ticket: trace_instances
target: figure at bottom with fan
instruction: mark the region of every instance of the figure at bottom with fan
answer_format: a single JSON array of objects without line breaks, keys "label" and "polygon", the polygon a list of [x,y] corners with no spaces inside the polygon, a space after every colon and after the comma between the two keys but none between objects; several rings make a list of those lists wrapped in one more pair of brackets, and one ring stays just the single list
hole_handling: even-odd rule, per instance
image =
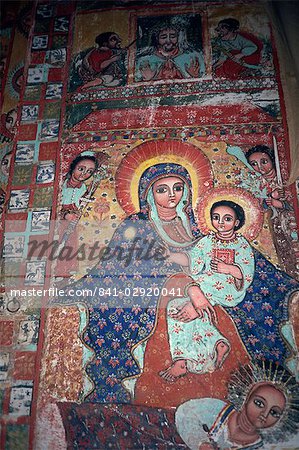
[{"label": "figure at bottom with fan", "polygon": [[229,383],[228,402],[213,398],[194,399],[186,402],[178,407],[175,419],[177,430],[183,440],[191,450],[223,450],[242,449],[253,450],[259,448],[263,448],[266,443],[276,444],[275,448],[279,448],[276,443],[281,442],[285,443],[293,437],[298,430],[299,414],[299,387],[294,377],[282,367],[267,361],[244,366],[233,374]]}]

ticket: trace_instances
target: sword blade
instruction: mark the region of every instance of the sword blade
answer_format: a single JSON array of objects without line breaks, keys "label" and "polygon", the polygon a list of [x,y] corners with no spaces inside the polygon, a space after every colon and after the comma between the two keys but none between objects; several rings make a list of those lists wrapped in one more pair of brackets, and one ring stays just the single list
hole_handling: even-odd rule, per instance
[{"label": "sword blade", "polygon": [[277,141],[275,135],[273,135],[273,145],[274,153],[275,165],[277,180],[279,185],[282,186],[283,182],[281,172],[278,153]]}]

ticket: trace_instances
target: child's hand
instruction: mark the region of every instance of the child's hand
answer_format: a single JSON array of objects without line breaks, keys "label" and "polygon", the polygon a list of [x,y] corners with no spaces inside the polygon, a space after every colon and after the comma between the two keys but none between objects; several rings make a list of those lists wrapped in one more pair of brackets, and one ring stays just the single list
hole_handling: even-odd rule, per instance
[{"label": "child's hand", "polygon": [[230,270],[231,266],[231,265],[224,262],[220,259],[219,258],[215,258],[211,261],[210,265],[211,269],[216,272],[220,273],[229,274],[232,272]]},{"label": "child's hand", "polygon": [[243,283],[243,274],[241,270],[237,265],[233,264],[228,264],[224,262],[220,259],[219,258],[215,258],[211,261],[210,265],[211,269],[216,272],[225,274],[233,276],[236,280],[241,280]]}]

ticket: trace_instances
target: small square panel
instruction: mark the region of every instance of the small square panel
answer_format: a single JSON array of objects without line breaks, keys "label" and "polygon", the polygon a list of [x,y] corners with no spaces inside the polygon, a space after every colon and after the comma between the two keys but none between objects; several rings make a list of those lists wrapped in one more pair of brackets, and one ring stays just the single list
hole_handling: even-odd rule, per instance
[{"label": "small square panel", "polygon": [[37,136],[37,125],[36,123],[32,124],[34,123],[30,124],[21,124],[18,129],[18,139],[22,141],[25,140],[35,140]]},{"label": "small square panel", "polygon": [[39,85],[30,85],[26,87],[24,95],[24,99],[25,101],[34,100],[39,100],[41,96],[41,86]]},{"label": "small square panel", "polygon": [[50,227],[50,221],[51,211],[49,210],[42,210],[40,211],[32,211],[31,224],[31,230],[32,232],[36,232],[49,231]]},{"label": "small square panel", "polygon": [[40,83],[47,81],[47,75],[46,66],[44,65],[38,65],[34,67],[29,67],[28,72],[27,81],[29,84],[33,84]]},{"label": "small square panel", "polygon": [[59,120],[52,119],[54,120],[47,120],[42,123],[42,125],[40,135],[40,139],[42,140],[57,139],[59,132]]},{"label": "small square panel", "polygon": [[62,80],[63,76],[63,72],[61,68],[50,68],[49,70],[48,77],[48,81],[51,82],[59,82]]},{"label": "small square panel", "polygon": [[57,155],[57,142],[53,142],[51,141],[49,142],[42,142],[39,147],[39,157],[40,161],[52,160],[52,161],[56,159]]},{"label": "small square panel", "polygon": [[26,209],[28,206],[29,201],[30,191],[26,189],[21,189],[23,190],[13,190],[11,191],[11,195],[9,201],[9,207],[10,211],[17,211]]},{"label": "small square panel", "polygon": [[38,341],[39,324],[39,320],[35,319],[31,319],[29,320],[24,320],[20,321],[19,326],[18,338],[17,342],[18,346],[25,347],[34,345],[35,347]]},{"label": "small square panel", "polygon": [[44,163],[40,163],[37,168],[36,181],[38,184],[42,184],[49,183],[54,181],[55,173],[55,163],[51,162],[46,162]]},{"label": "small square panel", "polygon": [[27,424],[19,424],[13,423],[15,424],[7,424],[6,431],[6,445],[5,450],[29,450],[29,428]]},{"label": "small square panel", "polygon": [[17,146],[15,162],[17,164],[31,164],[33,161],[34,157],[35,145],[32,143],[18,143]]},{"label": "small square panel", "polygon": [[47,86],[45,99],[61,99],[62,95],[63,85],[62,83],[49,83]]},{"label": "small square panel", "polygon": [[23,255],[24,249],[25,237],[23,236],[6,236],[5,234],[4,240],[3,253],[3,257],[6,258],[21,258]]},{"label": "small square panel", "polygon": [[60,117],[61,109],[61,103],[57,101],[55,102],[47,102],[44,107],[43,116],[44,119],[56,119]]},{"label": "small square panel", "polygon": [[7,236],[13,236],[16,234],[15,233],[19,235],[26,231],[27,221],[27,214],[26,212],[22,212],[20,213],[16,213],[6,214],[6,216],[4,224],[5,228],[5,232]]},{"label": "small square panel", "polygon": [[57,17],[55,18],[54,27],[54,32],[68,32],[69,28],[69,17],[63,16],[59,17]]},{"label": "small square panel", "polygon": [[34,285],[40,286],[44,285],[45,279],[46,262],[44,261],[34,261],[32,262],[28,262],[27,261],[26,266],[25,285]]},{"label": "small square panel", "polygon": [[31,50],[43,50],[47,49],[48,45],[48,35],[41,35],[37,36],[34,36],[33,38]]},{"label": "small square panel", "polygon": [[36,208],[44,208],[51,207],[53,204],[53,187],[40,187],[34,191],[34,197],[33,206]]},{"label": "small square panel", "polygon": [[32,398],[33,386],[32,382],[25,382],[21,383],[17,383],[11,388],[9,408],[9,414],[18,417],[25,416],[29,416],[30,414]]},{"label": "small square panel", "polygon": [[[13,290],[16,286],[16,283],[19,281],[20,277],[24,278],[24,275],[21,275],[21,261],[17,259],[5,259],[4,262],[4,275],[5,287],[8,289],[10,286]],[[1,334],[1,329],[0,331],[0,336]]]},{"label": "small square panel", "polygon": [[31,53],[31,64],[43,64],[45,62],[46,52],[45,50],[41,51],[35,51]]},{"label": "small square panel", "polygon": [[53,5],[49,4],[39,4],[37,8],[36,14],[36,18],[39,19],[46,19],[52,17],[53,15],[54,10],[53,9]]},{"label": "small square panel", "polygon": [[66,48],[59,48],[61,49],[56,49],[47,51],[46,56],[46,63],[53,67],[63,67],[66,61]]},{"label": "small square panel", "polygon": [[43,19],[36,20],[34,29],[35,33],[44,33],[49,32],[51,24],[51,19],[49,18],[41,18]]},{"label": "small square panel", "polygon": [[0,381],[5,381],[7,377],[9,366],[9,361],[10,357],[9,353],[0,353]]},{"label": "small square panel", "polygon": [[68,38],[67,35],[54,35],[53,38],[52,45],[52,49],[58,49],[66,47],[67,45]]},{"label": "small square panel", "polygon": [[38,119],[38,115],[39,107],[38,105],[26,105],[22,107],[21,121],[24,122],[34,122]]},{"label": "small square panel", "polygon": [[32,167],[28,165],[20,166],[22,165],[16,165],[14,169],[13,178],[13,185],[15,186],[19,186],[23,185],[27,187],[27,185],[31,183],[32,173]]},{"label": "small square panel", "polygon": [[23,352],[16,352],[15,355],[14,367],[13,374],[13,378],[17,380],[33,380],[35,373],[35,364],[36,352],[25,351]]},{"label": "small square panel", "polygon": [[3,346],[8,346],[12,345],[13,341],[14,327],[14,321],[10,321],[4,320],[5,321],[0,321],[0,345]]}]

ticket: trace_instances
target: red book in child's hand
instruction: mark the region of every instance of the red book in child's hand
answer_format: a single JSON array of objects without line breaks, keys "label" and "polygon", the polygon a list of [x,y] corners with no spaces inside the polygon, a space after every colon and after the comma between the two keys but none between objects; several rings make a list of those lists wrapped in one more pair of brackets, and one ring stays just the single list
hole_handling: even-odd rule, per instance
[{"label": "red book in child's hand", "polygon": [[217,258],[218,259],[219,259],[227,264],[234,264],[235,251],[232,249],[222,249],[216,248],[218,249],[213,249],[213,259]]}]

